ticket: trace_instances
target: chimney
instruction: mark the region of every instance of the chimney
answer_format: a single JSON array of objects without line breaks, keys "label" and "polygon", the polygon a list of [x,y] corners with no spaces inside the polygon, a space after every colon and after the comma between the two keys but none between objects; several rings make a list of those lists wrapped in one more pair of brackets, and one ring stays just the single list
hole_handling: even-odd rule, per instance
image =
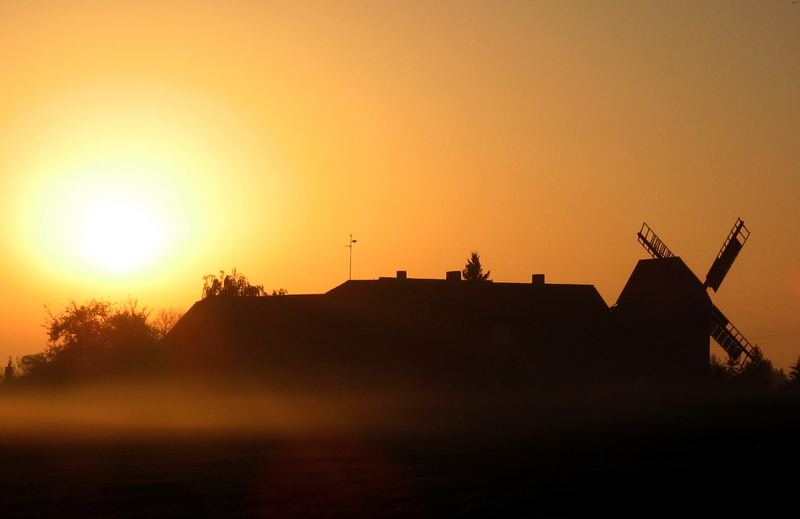
[{"label": "chimney", "polygon": [[532,277],[532,284],[535,285],[544,285],[545,283],[545,275],[543,274],[533,274]]},{"label": "chimney", "polygon": [[446,280],[449,281],[460,281],[461,279],[461,271],[457,270],[455,271],[450,271],[446,272]]},{"label": "chimney", "polygon": [[407,279],[407,271],[403,270],[398,270],[396,273],[396,279],[400,280],[404,280]]}]

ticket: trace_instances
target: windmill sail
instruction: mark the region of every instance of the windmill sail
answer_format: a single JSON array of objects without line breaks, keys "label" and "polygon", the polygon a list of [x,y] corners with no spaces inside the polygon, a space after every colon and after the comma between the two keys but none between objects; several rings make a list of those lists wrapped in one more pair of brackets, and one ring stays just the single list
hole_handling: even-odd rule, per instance
[{"label": "windmill sail", "polygon": [[710,334],[736,364],[743,366],[754,359],[755,354],[755,346],[750,343],[743,335],[725,316],[719,308],[712,304],[712,309],[711,330]]},{"label": "windmill sail", "polygon": [[712,265],[706,277],[704,287],[713,289],[716,292],[730,269],[733,263],[749,236],[749,230],[745,227],[743,219],[739,218],[730,232]]},{"label": "windmill sail", "polygon": [[673,257],[674,255],[670,250],[647,224],[643,223],[641,228],[637,235],[637,239],[650,254],[656,259]]}]

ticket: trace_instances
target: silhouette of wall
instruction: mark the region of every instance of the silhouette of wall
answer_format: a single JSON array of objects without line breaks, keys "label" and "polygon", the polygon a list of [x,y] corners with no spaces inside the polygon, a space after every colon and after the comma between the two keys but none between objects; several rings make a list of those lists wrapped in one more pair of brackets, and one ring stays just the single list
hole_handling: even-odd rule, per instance
[{"label": "silhouette of wall", "polygon": [[703,285],[679,257],[640,260],[619,297],[614,310],[614,314],[622,345],[626,350],[624,356],[629,369],[636,372],[639,377],[666,379],[688,379],[703,376],[708,372],[711,301]]},{"label": "silhouette of wall", "polygon": [[192,371],[211,373],[250,373],[280,381],[314,383],[333,381],[370,385],[395,384],[491,387],[496,385],[536,387],[569,386],[602,380],[620,382],[638,379],[677,380],[707,372],[710,300],[698,281],[679,258],[640,261],[612,312],[592,285],[545,284],[540,276],[531,283],[508,283],[465,281],[453,279],[410,279],[403,272],[398,277],[348,281],[324,294],[271,297],[209,297],[194,304],[163,341],[174,366]]}]

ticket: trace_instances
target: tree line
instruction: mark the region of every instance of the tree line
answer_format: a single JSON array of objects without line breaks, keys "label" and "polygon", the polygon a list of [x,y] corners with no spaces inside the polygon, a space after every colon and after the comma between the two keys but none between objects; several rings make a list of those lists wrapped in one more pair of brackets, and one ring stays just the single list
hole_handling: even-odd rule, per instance
[{"label": "tree line", "polygon": [[[159,344],[183,315],[178,310],[162,310],[154,314],[145,308],[140,308],[135,300],[116,303],[93,299],[80,304],[71,301],[59,314],[48,311],[44,325],[48,341],[43,352],[21,356],[14,362],[10,361],[4,372],[5,381],[15,380],[30,382],[58,382],[82,380],[98,377],[152,372],[162,368],[163,353]],[[791,367],[788,374],[774,367],[756,347],[754,359],[743,367],[731,361],[724,361],[713,355],[709,367],[709,380],[718,386],[745,389],[790,390],[800,392],[800,357]],[[284,289],[266,291],[262,285],[251,284],[247,277],[233,269],[230,275],[221,270],[217,275],[203,276],[202,298],[283,296],[288,292]],[[473,250],[462,271],[463,279],[473,282],[484,282],[489,280],[490,271],[484,271],[478,253]]]},{"label": "tree line", "polygon": [[788,389],[794,391],[800,391],[800,357],[790,366],[788,374],[782,369],[775,368],[756,345],[753,349],[753,359],[742,367],[730,358],[725,361],[712,354],[709,365],[709,374],[712,381],[724,387],[744,389],[755,388],[770,390],[777,390]]},{"label": "tree line", "polygon": [[134,299],[119,303],[93,299],[82,303],[70,302],[61,312],[55,313],[48,310],[44,325],[47,341],[44,351],[19,357],[11,372],[6,368],[6,378],[13,377],[19,382],[54,383],[92,379],[99,377],[135,374],[152,371],[158,367],[160,353],[157,345],[181,317],[181,312],[172,309],[160,311],[154,315],[145,308],[141,308]]},{"label": "tree line", "polygon": [[[6,382],[29,383],[57,383],[93,379],[100,377],[119,376],[158,372],[163,366],[163,354],[160,343],[182,316],[182,312],[172,309],[161,310],[155,313],[138,305],[136,299],[118,303],[92,299],[81,303],[71,302],[61,311],[55,314],[48,309],[44,324],[47,340],[44,351],[22,356],[14,361],[10,359],[2,377]],[[287,295],[285,288],[266,292],[262,285],[254,285],[234,268],[230,275],[222,271],[217,275],[203,276],[203,299],[211,297],[258,297]]]}]

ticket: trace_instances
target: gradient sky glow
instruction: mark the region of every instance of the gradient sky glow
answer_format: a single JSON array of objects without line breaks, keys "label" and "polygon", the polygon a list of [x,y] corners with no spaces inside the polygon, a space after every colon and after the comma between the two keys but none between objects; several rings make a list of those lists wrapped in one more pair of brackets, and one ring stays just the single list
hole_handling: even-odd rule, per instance
[{"label": "gradient sky glow", "polygon": [[[0,3],[0,194],[2,225],[0,354],[17,356],[44,348],[44,304],[57,311],[71,299],[135,297],[146,306],[188,308],[200,295],[203,274],[236,267],[255,282],[294,293],[323,292],[347,279],[347,234],[355,234],[353,277],[372,278],[406,268],[412,277],[437,277],[462,266],[471,249],[477,249],[497,281],[528,281],[532,272],[544,272],[551,282],[592,283],[612,305],[638,259],[646,257],[634,237],[643,220],[702,278],[738,215],[753,233],[714,301],[778,366],[787,367],[800,353],[800,6],[789,1],[719,2],[126,2],[27,2],[8,0]],[[80,223],[80,212],[99,199],[145,214],[147,228],[160,228],[139,264],[103,270],[103,248]]]}]

